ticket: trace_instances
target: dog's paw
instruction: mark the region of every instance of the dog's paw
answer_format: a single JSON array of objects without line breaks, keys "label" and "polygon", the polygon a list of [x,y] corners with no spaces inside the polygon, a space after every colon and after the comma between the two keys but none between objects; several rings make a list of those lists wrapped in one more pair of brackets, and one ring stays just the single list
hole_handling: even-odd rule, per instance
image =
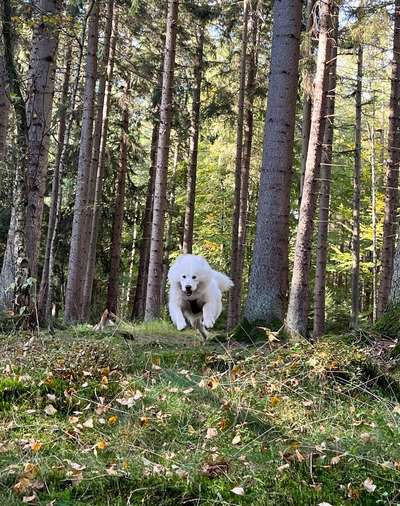
[{"label": "dog's paw", "polygon": [[205,328],[208,329],[212,328],[214,326],[215,320],[212,320],[214,319],[208,317],[204,317],[202,322]]},{"label": "dog's paw", "polygon": [[179,331],[183,330],[185,329],[187,325],[185,320],[183,319],[184,320],[179,320],[176,322],[176,326]]}]

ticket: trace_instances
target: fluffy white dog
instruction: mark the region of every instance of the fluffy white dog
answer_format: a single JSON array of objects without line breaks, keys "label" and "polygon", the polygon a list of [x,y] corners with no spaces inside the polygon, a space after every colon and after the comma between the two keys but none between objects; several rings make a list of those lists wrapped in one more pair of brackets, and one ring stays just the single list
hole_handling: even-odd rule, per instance
[{"label": "fluffy white dog", "polygon": [[233,285],[232,281],[224,274],[213,270],[203,256],[185,254],[178,257],[171,266],[168,273],[168,280],[170,285],[169,296],[169,311],[171,319],[179,331],[184,329],[189,324],[200,332],[203,337],[207,337],[207,330],[213,327],[222,310],[222,293],[230,289]]}]

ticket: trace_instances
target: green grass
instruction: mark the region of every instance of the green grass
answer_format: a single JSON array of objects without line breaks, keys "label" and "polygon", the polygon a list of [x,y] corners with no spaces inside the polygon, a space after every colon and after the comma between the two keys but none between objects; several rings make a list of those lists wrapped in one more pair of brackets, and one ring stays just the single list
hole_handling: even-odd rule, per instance
[{"label": "green grass", "polygon": [[[55,335],[3,335],[0,341],[0,504],[17,505],[29,496],[34,503],[57,505],[215,505],[316,505],[324,501],[333,504],[397,504],[400,500],[400,439],[399,435],[400,407],[397,400],[395,371],[386,371],[386,360],[379,361],[363,340],[355,344],[355,336],[327,337],[315,344],[304,342],[289,345],[272,339],[258,346],[224,345],[212,340],[204,345],[189,331],[178,333],[163,321],[150,325],[113,327],[99,334],[84,326],[61,331]],[[363,483],[371,479],[373,491],[367,491]],[[244,495],[237,495],[231,490],[242,486]]]}]

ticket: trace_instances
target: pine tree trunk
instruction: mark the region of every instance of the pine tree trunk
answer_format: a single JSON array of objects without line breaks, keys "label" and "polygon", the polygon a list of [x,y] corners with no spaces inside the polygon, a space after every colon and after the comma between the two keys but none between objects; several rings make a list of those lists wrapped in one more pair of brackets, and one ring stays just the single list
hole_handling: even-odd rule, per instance
[{"label": "pine tree trunk", "polygon": [[[244,137],[240,170],[240,192],[237,227],[233,225],[233,233],[237,232],[236,240],[231,242],[236,244],[232,251],[235,255],[232,259],[232,265],[236,274],[232,278],[234,285],[229,294],[228,318],[227,327],[229,331],[239,322],[243,272],[246,241],[249,181],[251,154],[253,134],[253,107],[255,88],[255,81],[257,69],[258,23],[257,2],[252,7],[249,26],[249,31],[251,36],[250,45],[250,50],[247,55],[246,60],[247,69],[245,73],[247,77],[244,100]],[[236,219],[236,213],[234,213],[234,219]]]},{"label": "pine tree trunk", "polygon": [[314,65],[312,54],[313,45],[312,42],[314,16],[313,11],[316,0],[307,0],[307,11],[306,15],[307,19],[306,35],[305,33],[306,40],[304,45],[304,49],[302,57],[305,65],[303,80],[303,92],[304,96],[303,101],[302,128],[302,139],[301,162],[300,185],[299,192],[298,207],[300,208],[304,181],[310,132],[312,107],[312,92]]},{"label": "pine tree trunk", "polygon": [[302,4],[300,0],[283,0],[274,2],[273,15],[274,20],[267,110],[265,124],[263,158],[258,203],[256,234],[249,286],[249,291],[244,316],[251,324],[260,321],[267,325],[283,319],[285,310],[288,284],[288,246],[289,224],[290,189],[293,155],[293,146],[298,76],[299,46]]},{"label": "pine tree trunk", "polygon": [[49,289],[49,280],[50,266],[54,253],[54,243],[60,207],[59,196],[61,192],[60,186],[62,182],[63,172],[61,169],[61,158],[66,137],[67,123],[67,107],[69,95],[70,78],[72,58],[72,49],[71,45],[67,45],[65,59],[65,71],[61,97],[60,102],[60,114],[57,144],[57,154],[55,162],[51,194],[51,201],[48,222],[48,226],[45,255],[39,292],[38,299],[38,315],[40,323],[45,323],[49,317],[49,307],[46,311]]},{"label": "pine tree trunk", "polygon": [[[7,83],[7,73],[3,53],[3,49],[0,52],[0,170],[2,170],[2,166],[5,161],[7,132],[8,128],[10,108],[10,102],[7,96],[6,90],[8,86]],[[0,28],[0,40],[2,40],[2,31]]]},{"label": "pine tree trunk", "polygon": [[12,13],[10,0],[3,0],[3,8],[2,17],[4,48],[4,56],[7,73],[7,80],[9,84],[11,101],[15,111],[17,134],[17,164],[15,172],[15,180],[13,196],[14,204],[12,219],[13,230],[11,232],[13,240],[12,249],[15,269],[13,310],[16,314],[21,316],[21,326],[28,326],[32,319],[30,298],[31,294],[30,271],[26,243],[26,215],[27,193],[27,163],[28,141],[28,131],[26,113],[18,75],[16,69],[14,58],[12,42],[13,38],[11,17]]},{"label": "pine tree trunk", "polygon": [[96,120],[94,128],[93,149],[88,194],[88,209],[86,217],[86,233],[90,238],[84,280],[82,312],[82,319],[87,320],[89,316],[96,262],[97,241],[100,217],[104,171],[104,165],[105,149],[108,130],[108,117],[116,46],[118,30],[118,9],[114,7],[114,0],[107,0],[107,20],[104,37],[103,56],[100,67],[97,100]]},{"label": "pine tree trunk", "polygon": [[294,262],[288,309],[285,325],[288,332],[293,338],[299,335],[305,336],[307,332],[309,290],[309,275],[311,259],[311,252],[313,225],[317,193],[317,183],[320,165],[325,122],[328,73],[329,47],[328,38],[332,36],[331,28],[332,0],[320,0],[320,25],[317,62],[313,93],[313,106],[310,135],[304,183],[297,231]]},{"label": "pine tree trunk", "polygon": [[128,158],[128,143],[129,121],[129,103],[130,83],[128,82],[126,86],[126,90],[122,115],[122,131],[120,143],[120,159],[116,184],[116,194],[114,206],[114,213],[112,229],[110,274],[109,274],[107,300],[107,309],[111,312],[117,314],[117,309],[119,290],[119,279],[121,248],[121,242],[124,212],[125,192],[127,170]]},{"label": "pine tree trunk", "polygon": [[383,242],[381,254],[381,265],[380,282],[378,296],[377,316],[381,315],[387,306],[393,271],[393,262],[395,243],[395,225],[397,217],[398,199],[398,176],[400,161],[400,58],[400,0],[395,0],[395,12],[393,46],[393,53],[391,83],[391,91],[389,109],[388,151],[389,153],[385,183],[385,200],[383,234]]},{"label": "pine tree trunk", "polygon": [[203,66],[203,57],[204,35],[205,27],[203,23],[198,27],[197,42],[197,49],[194,67],[194,85],[192,103],[189,155],[189,162],[187,176],[187,184],[186,205],[184,221],[183,243],[182,248],[183,253],[192,253],[193,237],[193,229],[195,202],[197,163],[200,113],[201,85]]},{"label": "pine tree trunk", "polygon": [[69,259],[67,287],[66,286],[65,319],[66,323],[75,323],[80,321],[83,293],[83,260],[88,254],[88,238],[81,235],[84,230],[85,212],[87,203],[92,151],[92,134],[94,110],[94,103],[97,69],[98,23],[98,16],[99,2],[95,1],[89,18],[88,35],[88,45],[85,75],[85,82],[83,102],[83,110],[77,178],[76,183],[76,192]]},{"label": "pine tree trunk", "polygon": [[376,136],[375,123],[376,119],[375,100],[375,92],[374,90],[372,101],[373,99],[372,125],[369,129],[371,147],[370,148],[371,182],[371,213],[372,235],[372,319],[375,323],[377,316],[377,224],[376,201],[376,190],[377,186],[376,167],[376,141],[375,143]]},{"label": "pine tree trunk", "polygon": [[142,224],[142,235],[140,249],[139,265],[132,314],[132,319],[139,320],[144,318],[147,285],[149,257],[150,253],[150,242],[152,218],[155,180],[157,147],[158,142],[159,126],[158,120],[154,120],[152,133],[151,148],[151,162],[150,166],[145,206]]},{"label": "pine tree trunk", "polygon": [[332,154],[334,131],[337,55],[338,10],[335,6],[332,16],[332,23],[334,32],[333,36],[329,38],[329,59],[328,94],[327,99],[325,128],[321,158],[320,181],[319,212],[319,217],[317,241],[316,254],[316,266],[314,292],[314,321],[313,336],[316,338],[322,336],[325,330],[325,303],[326,281],[327,252],[331,180]]},{"label": "pine tree trunk", "polygon": [[36,11],[40,12],[40,16],[34,27],[28,81],[27,123],[28,127],[28,147],[27,186],[28,196],[26,222],[27,234],[27,250],[32,275],[36,277],[37,267],[37,259],[40,242],[44,197],[47,177],[48,151],[55,80],[56,56],[58,44],[59,22],[56,17],[60,13],[61,5],[61,0],[36,0]]},{"label": "pine tree trunk", "polygon": [[353,202],[353,221],[352,244],[352,293],[351,322],[351,328],[357,328],[360,308],[360,205],[361,183],[361,136],[362,132],[361,128],[362,108],[362,86],[363,64],[363,47],[359,44],[357,56],[357,75],[356,98],[355,142],[354,174],[353,189],[354,187]]},{"label": "pine tree trunk", "polygon": [[162,281],[163,237],[164,230],[167,183],[167,174],[172,106],[173,93],[172,92],[175,62],[176,32],[178,13],[178,0],[169,0],[168,5],[167,31],[166,36],[162,93],[160,112],[160,126],[157,153],[157,160],[152,224],[150,249],[148,281],[147,286],[145,316],[146,321],[152,320],[160,316],[161,309],[160,300],[160,292]]}]

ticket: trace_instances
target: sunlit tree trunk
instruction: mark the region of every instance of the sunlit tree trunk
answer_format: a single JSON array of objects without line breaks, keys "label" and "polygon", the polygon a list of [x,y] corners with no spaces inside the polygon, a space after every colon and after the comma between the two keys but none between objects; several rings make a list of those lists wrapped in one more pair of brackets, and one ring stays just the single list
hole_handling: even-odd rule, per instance
[{"label": "sunlit tree trunk", "polygon": [[314,337],[320,337],[325,332],[325,306],[326,284],[326,274],[328,243],[328,234],[332,159],[332,154],[334,131],[337,55],[338,8],[334,7],[331,24],[334,32],[328,36],[329,48],[328,94],[327,98],[325,127],[321,159],[320,178],[319,215],[316,255],[316,265],[314,291],[314,322],[313,333]]},{"label": "sunlit tree trunk", "polygon": [[70,78],[72,58],[72,47],[67,44],[65,58],[65,71],[60,101],[59,124],[57,143],[57,152],[54,169],[52,184],[50,208],[49,212],[47,236],[45,253],[38,299],[38,306],[39,322],[43,323],[48,320],[49,314],[49,309],[46,310],[49,286],[49,278],[50,266],[52,259],[52,247],[54,235],[56,232],[57,216],[60,206],[59,201],[60,189],[63,174],[61,170],[61,157],[66,137],[68,104],[68,100],[70,93]]},{"label": "sunlit tree trunk", "polygon": [[93,146],[88,193],[88,202],[85,227],[87,236],[91,238],[89,240],[88,253],[84,275],[82,313],[82,319],[87,320],[89,316],[96,262],[97,241],[99,225],[104,173],[104,165],[105,149],[108,131],[108,118],[116,45],[118,33],[118,11],[113,0],[107,0],[107,19],[104,36],[103,55],[100,67],[96,109],[96,116],[94,128]]},{"label": "sunlit tree trunk", "polygon": [[318,45],[318,53],[313,93],[313,105],[310,134],[305,175],[297,231],[294,262],[287,315],[285,324],[287,332],[293,337],[300,335],[305,336],[307,332],[309,289],[309,274],[310,268],[313,225],[317,193],[317,183],[320,165],[325,122],[327,89],[328,82],[329,38],[332,34],[331,29],[331,17],[333,0],[320,0],[320,21]]},{"label": "sunlit tree trunk", "polygon": [[235,257],[232,256],[232,265],[235,264],[234,268],[236,277],[231,276],[235,284],[229,293],[228,319],[227,328],[231,329],[239,322],[243,272],[246,241],[249,181],[251,154],[253,135],[253,107],[257,66],[258,21],[257,2],[251,3],[251,13],[249,23],[249,30],[250,36],[249,40],[250,48],[246,56],[246,73],[247,79],[245,88],[244,107],[243,145],[240,172],[240,195],[237,226],[233,227],[233,231],[237,232],[236,246],[232,251],[236,253]]},{"label": "sunlit tree trunk", "polygon": [[120,158],[116,183],[116,193],[114,205],[114,213],[112,229],[110,274],[109,272],[107,299],[107,309],[116,315],[117,309],[119,290],[119,277],[121,254],[121,242],[124,212],[125,194],[126,179],[128,164],[128,144],[129,122],[129,103],[130,83],[127,82],[122,114],[122,130],[120,144]]},{"label": "sunlit tree trunk", "polygon": [[99,2],[95,1],[89,18],[87,56],[85,75],[85,82],[83,102],[83,112],[80,141],[80,146],[77,177],[76,182],[76,192],[68,270],[68,277],[66,290],[65,313],[64,318],[67,323],[75,323],[81,320],[81,315],[83,284],[83,260],[88,252],[87,237],[81,237],[84,229],[85,211],[87,203],[92,151],[92,134],[94,110],[94,103],[97,69],[98,23],[98,16]]},{"label": "sunlit tree trunk", "polygon": [[28,198],[27,205],[26,225],[27,231],[27,251],[32,275],[36,277],[37,265],[37,257],[40,243],[44,196],[46,187],[50,130],[55,80],[56,58],[60,20],[56,18],[61,8],[61,0],[36,0],[35,5],[39,16],[34,26],[29,68],[28,85],[27,115],[28,137],[27,194]]},{"label": "sunlit tree trunk", "polygon": [[400,0],[395,0],[395,7],[394,29],[393,46],[393,56],[391,73],[391,91],[389,107],[389,116],[388,149],[389,154],[386,174],[385,179],[385,200],[383,234],[383,242],[381,254],[381,259],[380,282],[378,295],[377,312],[378,316],[382,314],[388,302],[392,275],[393,271],[393,261],[395,245],[395,226],[397,217],[398,199],[398,189],[400,157],[400,54]]},{"label": "sunlit tree trunk", "polygon": [[163,237],[164,230],[167,183],[167,175],[172,105],[173,96],[172,92],[175,62],[176,32],[178,13],[178,0],[169,0],[165,48],[162,93],[160,112],[160,128],[158,141],[154,199],[150,246],[149,269],[146,298],[145,318],[148,322],[160,316],[161,309],[160,298],[160,292],[162,281]]},{"label": "sunlit tree trunk", "polygon": [[360,205],[361,183],[361,138],[362,132],[361,128],[362,110],[362,87],[363,65],[363,46],[359,45],[357,53],[357,78],[356,95],[355,143],[354,174],[353,189],[354,187],[353,200],[353,220],[352,243],[352,291],[351,324],[352,328],[357,328],[360,308]]},{"label": "sunlit tree trunk", "polygon": [[288,245],[289,223],[290,189],[293,155],[293,146],[297,91],[302,2],[298,0],[281,0],[273,3],[273,35],[271,57],[268,100],[265,124],[263,158],[259,191],[256,233],[249,286],[249,291],[244,316],[250,323],[261,321],[269,325],[277,320],[283,321],[284,316],[288,284]]},{"label": "sunlit tree trunk", "polygon": [[200,110],[201,88],[203,65],[203,57],[204,35],[205,27],[202,23],[198,28],[197,39],[197,49],[194,70],[194,84],[192,101],[191,124],[189,155],[189,162],[187,176],[187,185],[186,204],[184,224],[183,241],[182,249],[183,253],[192,253],[193,237],[193,228],[195,201],[197,164],[198,146],[200,119]]}]

